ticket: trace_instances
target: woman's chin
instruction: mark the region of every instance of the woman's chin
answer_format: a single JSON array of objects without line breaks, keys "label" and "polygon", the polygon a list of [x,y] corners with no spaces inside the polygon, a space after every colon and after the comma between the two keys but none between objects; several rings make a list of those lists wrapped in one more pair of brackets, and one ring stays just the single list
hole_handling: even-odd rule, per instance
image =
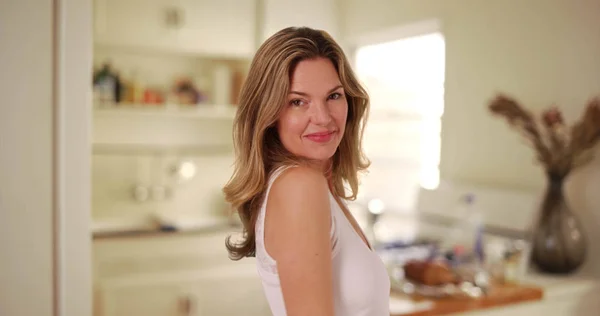
[{"label": "woman's chin", "polygon": [[336,150],[323,150],[323,148],[321,148],[321,149],[313,151],[302,156],[310,160],[316,161],[320,161],[324,162],[330,160],[333,156],[335,154]]}]

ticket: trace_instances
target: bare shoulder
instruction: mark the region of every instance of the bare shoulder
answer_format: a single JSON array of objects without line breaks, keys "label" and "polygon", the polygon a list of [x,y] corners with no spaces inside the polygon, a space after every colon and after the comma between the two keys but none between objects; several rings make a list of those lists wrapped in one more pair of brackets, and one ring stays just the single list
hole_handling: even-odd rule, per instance
[{"label": "bare shoulder", "polygon": [[314,170],[307,167],[294,167],[286,170],[273,182],[267,202],[267,215],[265,219],[265,247],[276,262],[287,314],[292,315],[334,315],[330,232],[331,222],[331,214],[327,182],[324,176],[318,170]]},{"label": "bare shoulder", "polygon": [[279,199],[284,199],[288,201],[293,201],[298,199],[315,198],[320,198],[327,197],[328,188],[326,179],[323,174],[316,170],[305,166],[296,166],[285,170],[274,182],[272,186],[270,196],[276,200]]},{"label": "bare shoulder", "polygon": [[290,249],[291,245],[297,245],[306,241],[305,237],[310,234],[318,241],[325,242],[329,241],[329,235],[331,216],[327,182],[323,174],[316,170],[302,166],[285,169],[273,183],[267,201],[267,212],[265,234],[265,238],[268,250],[273,256],[281,258],[286,249]]}]

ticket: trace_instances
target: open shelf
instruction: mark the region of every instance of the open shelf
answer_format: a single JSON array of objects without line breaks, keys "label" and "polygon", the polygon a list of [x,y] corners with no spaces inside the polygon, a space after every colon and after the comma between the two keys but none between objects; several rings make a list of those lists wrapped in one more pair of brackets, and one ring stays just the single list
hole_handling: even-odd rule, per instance
[{"label": "open shelf", "polygon": [[237,107],[230,105],[200,105],[189,107],[174,105],[159,106],[141,105],[117,105],[109,107],[99,107],[94,109],[93,122],[93,141],[95,154],[108,154],[123,153],[134,154],[146,152],[161,152],[166,150],[200,153],[206,152],[222,152],[232,147],[232,137],[233,121]]},{"label": "open shelf", "polygon": [[94,109],[94,117],[147,117],[184,118],[207,119],[222,119],[231,120],[234,118],[237,108],[235,105],[217,105],[203,104],[192,106],[168,105],[149,105],[127,104],[119,104],[114,106],[98,107]]},{"label": "open shelf", "polygon": [[145,143],[138,141],[138,143],[93,143],[92,152],[95,155],[159,155],[167,152],[171,154],[184,155],[200,155],[204,156],[217,155],[221,155],[229,153],[233,153],[233,143],[227,143],[226,141],[216,144],[209,144],[193,143],[180,145],[167,144],[157,145],[150,142]]}]

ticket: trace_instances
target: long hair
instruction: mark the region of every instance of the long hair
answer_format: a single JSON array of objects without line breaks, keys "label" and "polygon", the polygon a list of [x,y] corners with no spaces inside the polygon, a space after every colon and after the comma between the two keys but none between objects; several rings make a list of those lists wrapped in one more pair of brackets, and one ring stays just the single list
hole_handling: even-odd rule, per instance
[{"label": "long hair", "polygon": [[[236,260],[255,255],[255,226],[259,210],[264,200],[269,176],[279,166],[302,162],[302,157],[295,157],[285,149],[280,140],[275,126],[285,103],[290,87],[290,77],[299,61],[321,57],[331,60],[335,67],[345,92],[348,105],[348,112],[345,131],[340,144],[331,161],[331,179],[332,193],[345,199],[355,200],[358,189],[358,172],[366,169],[370,163],[363,153],[361,147],[364,125],[369,108],[369,99],[368,95],[357,79],[343,51],[330,35],[323,31],[304,27],[290,27],[281,30],[266,40],[260,47],[253,58],[247,78],[241,90],[239,107],[234,120],[233,135],[235,158],[234,172],[223,190],[226,199],[238,214],[243,225],[243,234],[241,242],[233,243],[228,236],[226,243],[230,258]],[[345,183],[349,185],[350,192],[346,192]]]}]

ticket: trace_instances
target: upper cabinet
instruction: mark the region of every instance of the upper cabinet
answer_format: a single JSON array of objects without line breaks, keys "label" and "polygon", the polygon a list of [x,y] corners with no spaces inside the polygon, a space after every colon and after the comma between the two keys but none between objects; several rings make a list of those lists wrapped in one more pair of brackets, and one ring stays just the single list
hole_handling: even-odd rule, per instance
[{"label": "upper cabinet", "polygon": [[326,30],[335,38],[339,37],[339,0],[306,0],[302,1],[290,0],[94,0],[94,44],[109,47],[125,47],[139,49],[149,49],[165,52],[185,53],[223,58],[251,58],[260,43],[280,29],[290,26],[306,26]]},{"label": "upper cabinet", "polygon": [[339,37],[339,0],[306,0],[302,1],[290,0],[261,0],[262,4],[262,24],[260,38],[261,42],[265,40],[279,30],[289,26],[305,26],[325,30],[335,38]]},{"label": "upper cabinet", "polygon": [[208,56],[231,58],[250,58],[255,49],[256,37],[256,0],[94,0],[94,41],[96,45],[112,47],[127,47],[137,49],[148,49],[166,52],[177,52]]},{"label": "upper cabinet", "polygon": [[251,57],[255,50],[256,35],[256,7],[255,0],[179,0],[189,18],[184,22],[178,34],[180,49],[186,52],[200,52],[207,51],[214,55],[218,54],[233,57]]}]

